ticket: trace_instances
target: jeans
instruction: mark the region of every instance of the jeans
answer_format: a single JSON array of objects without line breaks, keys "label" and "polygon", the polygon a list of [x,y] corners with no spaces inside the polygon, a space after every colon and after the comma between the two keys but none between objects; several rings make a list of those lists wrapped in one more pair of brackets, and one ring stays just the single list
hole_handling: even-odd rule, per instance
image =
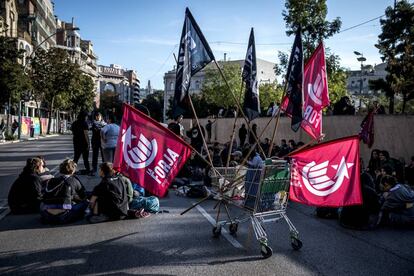
[{"label": "jeans", "polygon": [[57,215],[50,214],[45,208],[41,212],[41,217],[43,222],[49,224],[65,224],[69,223],[74,222],[83,218],[84,214],[85,211],[88,206],[88,201],[84,201],[79,203],[72,205],[72,209],[64,212]]},{"label": "jeans", "polygon": [[114,156],[115,150],[115,148],[103,148],[103,150],[104,162],[108,162],[113,163]]},{"label": "jeans", "polygon": [[102,146],[98,145],[100,146],[93,146],[92,151],[93,151],[92,162],[92,169],[95,173],[97,171],[98,165],[99,152],[101,153],[101,157],[102,163],[105,162],[103,150]]},{"label": "jeans", "polygon": [[88,161],[89,155],[89,149],[88,147],[84,148],[80,148],[79,146],[74,146],[74,162],[77,163],[81,155],[82,155],[85,168],[88,171],[90,171],[89,160]]}]

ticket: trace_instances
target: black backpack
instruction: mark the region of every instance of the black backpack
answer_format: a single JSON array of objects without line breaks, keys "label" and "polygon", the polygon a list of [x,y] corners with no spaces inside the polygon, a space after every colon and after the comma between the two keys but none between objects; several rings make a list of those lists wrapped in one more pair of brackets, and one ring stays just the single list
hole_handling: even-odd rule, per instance
[{"label": "black backpack", "polygon": [[72,204],[72,199],[71,201],[72,194],[72,190],[71,185],[67,182],[67,178],[60,177],[58,178],[52,178],[46,185],[43,196],[43,203],[49,205],[55,205]]}]

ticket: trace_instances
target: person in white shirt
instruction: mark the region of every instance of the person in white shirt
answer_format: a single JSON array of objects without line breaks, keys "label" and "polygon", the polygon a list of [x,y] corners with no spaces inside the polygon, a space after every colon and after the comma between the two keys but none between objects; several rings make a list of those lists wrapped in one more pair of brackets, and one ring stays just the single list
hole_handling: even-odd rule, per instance
[{"label": "person in white shirt", "polygon": [[115,116],[111,115],[108,120],[108,124],[101,129],[101,143],[103,151],[104,159],[105,162],[113,162],[115,150],[116,148],[120,127],[115,123]]}]

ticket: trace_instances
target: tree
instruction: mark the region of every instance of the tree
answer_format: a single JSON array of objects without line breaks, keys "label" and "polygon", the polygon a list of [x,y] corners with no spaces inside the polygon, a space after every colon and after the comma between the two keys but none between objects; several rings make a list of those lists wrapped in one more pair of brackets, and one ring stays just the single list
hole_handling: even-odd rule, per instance
[{"label": "tree", "polygon": [[[233,97],[221,75],[217,69],[209,66],[205,70],[205,77],[203,82],[202,91],[202,96],[206,101],[208,103],[217,105],[225,108],[234,107],[236,104]],[[235,95],[237,99],[243,101],[242,95],[245,92],[241,90],[241,69],[239,63],[227,62],[221,63],[223,73],[226,78],[231,89]]]},{"label": "tree", "polygon": [[24,70],[23,66],[18,61],[23,59],[24,50],[18,50],[17,46],[17,42],[15,38],[5,37],[0,37],[0,104],[3,105],[10,103],[13,104],[18,103],[21,97],[22,92],[30,89],[30,79],[24,74]]},{"label": "tree", "polygon": [[259,87],[259,93],[260,103],[262,111],[262,115],[266,115],[267,111],[267,109],[270,105],[271,103],[277,101],[280,105],[283,93],[283,87],[282,87],[276,83],[264,83],[266,84],[261,84]]},{"label": "tree", "polygon": [[119,94],[115,92],[110,90],[107,90],[100,94],[100,109],[104,115],[108,115],[109,113],[116,114],[121,114],[122,112],[122,102],[119,98]]},{"label": "tree", "polygon": [[156,120],[157,121],[162,121],[163,117],[163,91],[157,91],[152,94],[148,95],[142,102],[142,105],[146,106],[150,114],[150,117]]},{"label": "tree", "polygon": [[287,0],[285,4],[286,9],[281,13],[286,23],[287,30],[286,33],[289,36],[296,33],[299,27],[301,27],[305,62],[307,61],[320,42],[332,36],[340,30],[342,23],[339,17],[330,22],[326,20],[328,9],[327,10],[326,0]]},{"label": "tree", "polygon": [[386,70],[388,74],[385,81],[381,80],[371,82],[372,89],[383,91],[389,99],[389,114],[394,113],[394,95],[401,95],[403,100],[402,113],[405,112],[406,103],[414,98],[414,9],[414,5],[405,0],[397,2],[395,9],[389,6],[385,11],[385,18],[380,20],[382,28],[382,32],[379,36],[378,44],[375,45],[379,50],[382,60],[387,63]]},{"label": "tree", "polygon": [[[301,26],[304,57],[304,62],[306,63],[320,42],[332,36],[340,30],[342,23],[339,16],[332,21],[326,21],[327,9],[326,0],[287,0],[285,4],[286,9],[282,12],[287,28],[286,34],[289,36],[296,33],[297,29]],[[336,55],[326,48],[326,61],[328,80],[329,93],[331,102],[335,102],[347,94],[346,85],[346,80],[347,76],[345,70],[340,65],[340,58]],[[275,67],[275,73],[284,77],[289,61],[289,54],[278,51],[279,63]]]},{"label": "tree", "polygon": [[81,111],[92,111],[93,107],[95,95],[95,91],[94,83],[91,77],[86,75],[82,74],[80,70],[78,70],[77,74],[72,80],[70,100],[66,108],[77,114]]},{"label": "tree", "polygon": [[41,99],[44,101],[48,110],[48,116],[49,120],[47,132],[49,135],[51,126],[51,120],[55,110],[68,106],[71,96],[70,90],[75,79],[79,73],[79,66],[71,62],[67,53],[65,50],[57,48],[53,48],[46,52],[42,49],[38,49],[31,63],[31,71],[33,83],[33,90],[36,100]]}]

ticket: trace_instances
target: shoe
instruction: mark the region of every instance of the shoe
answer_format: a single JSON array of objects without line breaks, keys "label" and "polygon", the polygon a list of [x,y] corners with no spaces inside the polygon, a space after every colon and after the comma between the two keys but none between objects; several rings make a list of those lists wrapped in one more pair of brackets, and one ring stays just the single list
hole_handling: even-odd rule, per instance
[{"label": "shoe", "polygon": [[107,221],[110,219],[107,216],[103,215],[96,215],[92,216],[86,219],[91,223],[98,223]]},{"label": "shoe", "polygon": [[139,209],[141,210],[137,210],[135,213],[135,217],[138,218],[145,218],[150,216],[150,213],[147,212],[143,209]]}]

